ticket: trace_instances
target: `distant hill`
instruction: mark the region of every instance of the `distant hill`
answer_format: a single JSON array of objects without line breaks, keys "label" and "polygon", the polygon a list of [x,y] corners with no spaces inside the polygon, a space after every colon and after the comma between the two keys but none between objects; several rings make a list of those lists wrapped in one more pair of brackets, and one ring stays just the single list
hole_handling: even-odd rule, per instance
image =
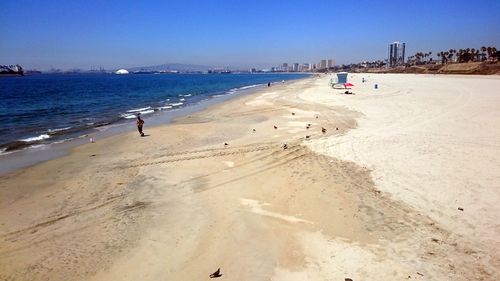
[{"label": "distant hill", "polygon": [[153,66],[146,66],[129,68],[128,71],[132,72],[137,71],[143,70],[146,71],[152,71],[173,70],[177,70],[182,72],[191,71],[206,71],[211,68],[214,68],[211,66],[200,65],[188,64],[168,63],[166,64],[159,65]]}]

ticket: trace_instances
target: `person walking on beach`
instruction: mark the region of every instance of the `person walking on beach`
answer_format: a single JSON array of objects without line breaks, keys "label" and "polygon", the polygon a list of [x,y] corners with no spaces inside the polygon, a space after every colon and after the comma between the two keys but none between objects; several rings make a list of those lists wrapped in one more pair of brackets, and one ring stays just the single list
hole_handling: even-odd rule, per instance
[{"label": "person walking on beach", "polygon": [[138,114],[137,115],[137,123],[136,121],[138,131],[139,131],[141,137],[144,137],[143,128],[143,124],[145,123],[143,119],[140,117],[140,113]]},{"label": "person walking on beach", "polygon": [[271,85],[271,83],[269,81],[267,85],[269,88]]}]

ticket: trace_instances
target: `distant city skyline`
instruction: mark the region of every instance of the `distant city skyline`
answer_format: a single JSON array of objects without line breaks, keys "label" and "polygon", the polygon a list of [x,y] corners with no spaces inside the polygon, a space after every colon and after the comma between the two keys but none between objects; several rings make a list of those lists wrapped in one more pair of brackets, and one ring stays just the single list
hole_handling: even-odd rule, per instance
[{"label": "distant city skyline", "polygon": [[334,59],[336,65],[372,60],[387,60],[387,45],[396,41],[406,42],[406,57],[422,50],[436,52],[443,50],[487,46],[500,46],[500,38],[496,29],[500,24],[500,3],[496,1],[437,1],[429,2],[358,1],[347,3],[343,1],[289,1],[285,3],[268,1],[220,1],[215,4],[209,1],[96,1],[46,1],[22,0],[18,1],[1,1],[2,21],[0,29],[0,64],[20,64],[26,69],[46,70],[52,68],[68,69],[77,68],[84,69],[99,68],[114,69],[157,65],[167,63],[193,64],[244,69],[276,67],[285,62],[290,64],[318,63],[326,59]]}]

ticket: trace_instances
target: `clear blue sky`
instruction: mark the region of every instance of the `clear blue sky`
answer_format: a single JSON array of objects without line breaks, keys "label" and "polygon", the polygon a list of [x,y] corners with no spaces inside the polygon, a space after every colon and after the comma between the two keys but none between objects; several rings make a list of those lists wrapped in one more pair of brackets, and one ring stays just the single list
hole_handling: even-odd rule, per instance
[{"label": "clear blue sky", "polygon": [[18,63],[28,68],[48,69],[52,66],[65,69],[74,67],[86,69],[96,65],[111,68],[153,65],[170,62],[239,67],[264,67],[286,62],[315,62],[324,58],[334,58],[338,64],[385,58],[389,42],[402,41],[407,43],[407,55],[413,54],[418,51],[438,51],[452,48],[479,47],[486,45],[500,47],[500,0],[452,1],[345,1],[156,1],[52,0],[48,1],[30,0],[1,0],[0,5],[2,20],[0,26],[0,64],[11,64]]}]

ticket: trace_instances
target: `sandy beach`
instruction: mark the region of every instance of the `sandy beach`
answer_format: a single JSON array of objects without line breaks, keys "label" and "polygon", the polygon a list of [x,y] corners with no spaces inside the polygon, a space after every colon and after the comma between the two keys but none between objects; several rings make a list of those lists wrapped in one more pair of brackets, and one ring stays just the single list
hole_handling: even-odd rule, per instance
[{"label": "sandy beach", "polygon": [[216,280],[438,280],[500,280],[500,76],[385,74],[355,74],[350,76],[355,95],[344,95],[328,86],[329,74],[272,86],[178,119],[173,124],[144,129],[148,137],[140,138],[136,131],[113,136],[74,148],[67,156],[35,165],[0,177],[0,280],[209,280],[209,274],[220,268],[223,275]]}]

